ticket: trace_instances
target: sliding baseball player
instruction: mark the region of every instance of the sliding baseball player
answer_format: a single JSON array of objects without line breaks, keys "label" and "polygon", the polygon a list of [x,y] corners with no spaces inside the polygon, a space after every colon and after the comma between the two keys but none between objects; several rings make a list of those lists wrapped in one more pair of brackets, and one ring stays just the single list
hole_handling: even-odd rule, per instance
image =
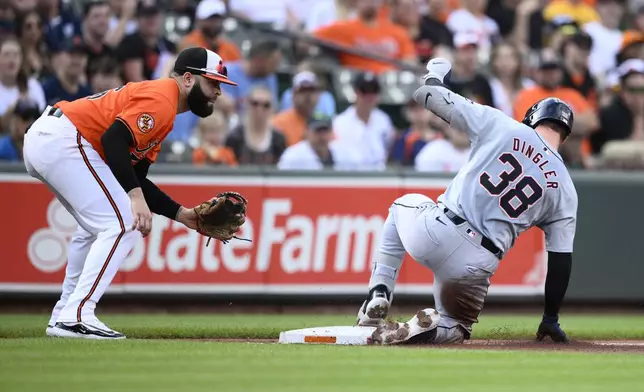
[{"label": "sliding baseball player", "polygon": [[[357,323],[365,326],[382,325],[391,305],[396,281],[405,253],[434,272],[434,297],[439,319],[417,326],[418,314],[408,323],[414,331],[413,341],[440,344],[461,343],[468,338],[484,304],[490,282],[500,262],[522,232],[536,225],[545,232],[548,267],[545,289],[545,306],[542,319],[537,331],[537,339],[541,340],[548,336],[556,342],[567,342],[567,336],[558,324],[560,307],[568,286],[572,262],[573,242],[576,228],[577,194],[566,167],[557,150],[570,134],[573,124],[573,112],[565,102],[555,98],[548,98],[533,104],[520,124],[494,108],[477,104],[449,90],[442,82],[452,66],[446,59],[436,58],[428,63],[423,85],[414,93],[414,99],[457,129],[466,132],[471,142],[472,151],[467,162],[436,202],[421,194],[407,194],[394,201],[385,222],[369,285],[368,298],[360,308]],[[392,323],[381,329],[380,338],[389,343],[409,342],[411,335],[404,323]]]},{"label": "sliding baseball player", "polygon": [[[54,307],[46,332],[48,336],[97,339],[123,339],[124,335],[106,326],[95,316],[95,307],[139,237],[150,233],[153,213],[165,216],[201,233],[224,241],[233,238],[235,232],[244,221],[245,199],[240,195],[228,192],[192,209],[183,208],[147,178],[147,172],[159,152],[161,143],[172,129],[176,114],[190,110],[203,118],[213,113],[213,104],[221,93],[220,84],[236,84],[229,80],[222,59],[214,52],[201,48],[193,48],[182,51],[176,60],[171,78],[133,83],[71,102],[63,101],[47,108],[26,134],[24,144],[24,159],[28,173],[48,186],[79,224],[69,246],[67,266],[60,299]],[[216,224],[209,228],[207,218],[212,215]]]}]

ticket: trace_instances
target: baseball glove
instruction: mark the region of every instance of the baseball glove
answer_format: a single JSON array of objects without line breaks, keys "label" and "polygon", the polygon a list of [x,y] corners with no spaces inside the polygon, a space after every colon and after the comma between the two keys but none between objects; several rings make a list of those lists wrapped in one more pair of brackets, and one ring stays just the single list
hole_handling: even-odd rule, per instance
[{"label": "baseball glove", "polygon": [[194,208],[197,218],[197,231],[203,235],[209,237],[206,246],[208,246],[212,237],[225,243],[234,238],[245,240],[234,235],[244,223],[246,219],[247,200],[240,194],[236,192],[223,192],[218,194],[213,198],[207,201]]}]

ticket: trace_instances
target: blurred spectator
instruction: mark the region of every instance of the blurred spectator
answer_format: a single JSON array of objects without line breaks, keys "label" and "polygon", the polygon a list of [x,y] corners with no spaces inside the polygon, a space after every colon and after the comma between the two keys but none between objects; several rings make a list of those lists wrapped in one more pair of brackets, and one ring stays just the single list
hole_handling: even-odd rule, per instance
[{"label": "blurred spectator", "polygon": [[451,127],[445,127],[446,138],[440,138],[426,144],[416,157],[414,166],[416,171],[423,172],[446,173],[456,173],[467,163],[470,150],[470,143],[466,133],[458,131]]},{"label": "blurred spectator", "polygon": [[174,44],[161,35],[161,25],[162,19],[160,9],[156,3],[150,2],[144,2],[139,5],[137,13],[138,19],[138,28],[136,32],[125,37],[118,48],[118,56],[121,62],[126,82],[134,82],[155,79],[161,76],[163,70],[176,50]]},{"label": "blurred spectator", "polygon": [[36,79],[28,77],[22,67],[23,57],[21,48],[17,40],[13,38],[8,38],[0,43],[0,116],[4,116],[8,109],[13,106],[20,97],[27,97],[35,101],[42,111],[45,107],[45,96],[41,85]]},{"label": "blurred spectator", "polygon": [[516,9],[513,36],[512,38],[522,52],[531,49],[541,49],[543,46],[544,30],[546,23],[543,17],[542,9],[546,6],[549,0],[522,0]]},{"label": "blurred spectator", "polygon": [[23,52],[24,60],[23,66],[27,74],[37,79],[49,73],[47,50],[42,29],[42,22],[39,14],[35,11],[29,11],[17,19],[17,35],[20,40]]},{"label": "blurred spectator", "polygon": [[620,82],[620,93],[614,97],[610,105],[600,110],[600,130],[593,134],[590,139],[593,154],[599,154],[606,143],[613,141],[640,141],[644,140],[644,61],[639,59],[627,60],[619,69]]},{"label": "blurred spectator", "polygon": [[12,0],[11,2],[15,12],[18,17],[22,16],[30,12],[35,11],[38,4],[38,0]]},{"label": "blurred spectator", "polygon": [[449,16],[446,23],[447,27],[455,34],[468,33],[477,38],[476,43],[483,52],[489,52],[493,43],[500,38],[499,28],[496,22],[485,14],[487,4],[487,0],[461,0],[461,8],[452,12]]},{"label": "blurred spectator", "polygon": [[67,42],[74,37],[82,34],[81,22],[71,6],[66,4],[60,0],[38,0],[38,10],[44,23],[44,30],[45,40],[49,49],[54,50],[58,49],[57,46],[61,43]]},{"label": "blurred spectator", "polygon": [[192,32],[185,36],[179,45],[179,51],[192,46],[206,47],[220,55],[224,61],[228,63],[240,60],[241,55],[236,44],[228,40],[223,37],[223,24],[226,11],[224,3],[220,0],[202,0],[199,4],[196,10],[196,27]]},{"label": "blurred spectator", "polygon": [[94,64],[104,58],[114,56],[115,52],[111,47],[106,44],[107,35],[109,27],[109,7],[107,3],[103,1],[93,1],[85,4],[83,16],[83,32],[82,39],[88,57],[87,60],[86,72],[91,68],[95,66]]},{"label": "blurred spectator", "polygon": [[[324,85],[320,79],[319,75],[315,74],[320,92],[318,103],[314,110],[315,113],[323,114],[331,117],[336,115],[336,103],[333,94],[324,88]],[[282,93],[280,108],[281,111],[287,110],[293,107],[293,88],[291,86]],[[298,73],[306,71],[315,73],[314,65],[309,61],[304,61],[297,66],[295,72]]]},{"label": "blurred spectator", "polygon": [[447,50],[452,47],[452,35],[449,29],[441,22],[433,17],[431,13],[424,16],[419,13],[418,0],[392,0],[391,17],[394,23],[404,28],[415,43],[416,53],[421,63],[425,63],[435,56],[436,58],[436,53],[442,50]]},{"label": "blurred spectator", "polygon": [[173,42],[177,43],[194,28],[196,8],[191,0],[172,0],[171,7],[166,12],[165,22],[167,38]]},{"label": "blurred spectator", "polygon": [[513,105],[518,94],[521,90],[535,86],[534,81],[522,76],[522,58],[520,53],[516,47],[509,42],[505,42],[497,45],[493,48],[491,56],[491,75],[490,84],[492,95],[493,106],[502,111],[510,117],[513,117]]},{"label": "blurred spectator", "polygon": [[312,32],[320,28],[335,23],[333,22],[344,21],[356,17],[356,12],[355,7],[358,0],[322,0],[314,3],[305,21],[305,28],[307,32]]},{"label": "blurred spectator", "polygon": [[318,105],[320,94],[320,86],[317,77],[313,72],[307,71],[301,71],[293,77],[292,87],[293,89],[292,100],[293,104],[291,108],[283,110],[273,117],[272,126],[281,132],[286,138],[287,146],[290,146],[304,139],[307,127],[307,122],[310,117],[313,116]]},{"label": "blurred spectator", "polygon": [[41,116],[41,111],[37,103],[27,98],[28,99],[21,99],[16,103],[8,122],[9,126],[9,134],[0,138],[0,160],[7,161],[21,162],[22,158],[23,142],[25,133],[34,121]]},{"label": "blurred spectator", "polygon": [[624,32],[620,49],[616,57],[616,61],[617,65],[618,65],[629,59],[638,59],[636,58],[644,59],[644,33],[636,30],[628,30]]},{"label": "blurred spectator", "polygon": [[2,40],[9,36],[14,34],[16,30],[15,22],[16,16],[12,6],[10,0],[0,0],[0,40]]},{"label": "blurred spectator", "polygon": [[593,43],[589,60],[589,67],[591,74],[595,77],[602,77],[609,71],[616,67],[616,56],[620,49],[623,34],[619,27],[625,10],[624,4],[623,0],[597,0],[596,9],[600,17],[600,21],[592,21],[583,26],[584,31],[591,36]]},{"label": "blurred spectator", "polygon": [[210,116],[199,119],[198,129],[200,145],[193,152],[193,163],[197,165],[217,165],[236,166],[237,162],[233,151],[224,145],[228,129],[225,118],[220,111],[215,111]]},{"label": "blurred spectator", "polygon": [[395,135],[393,125],[388,115],[377,107],[381,88],[380,84],[375,74],[371,73],[359,73],[353,82],[356,99],[354,104],[350,106],[333,120],[333,126],[335,137],[342,142],[355,147],[358,153],[361,168],[379,170],[385,170],[388,155]]},{"label": "blurred spectator", "polygon": [[337,140],[333,140],[333,136],[332,121],[330,117],[322,116],[317,116],[309,120],[307,126],[306,138],[303,140],[287,148],[282,155],[277,165],[280,170],[320,170],[326,168],[330,168],[336,170],[358,170],[359,168],[353,149]]},{"label": "blurred spectator", "polygon": [[119,87],[124,84],[121,75],[120,69],[116,60],[109,58],[102,58],[102,59],[94,63],[88,72],[88,79],[93,94],[105,91]]},{"label": "blurred spectator", "polygon": [[137,29],[137,21],[135,20],[135,16],[137,9],[137,0],[108,0],[111,12],[111,17],[110,15],[108,34],[106,38],[106,44],[112,47],[117,47],[126,35],[130,35],[135,33]]},{"label": "blurred spectator", "polygon": [[587,23],[600,20],[600,18],[593,6],[590,5],[583,0],[553,0],[547,5],[543,11],[544,18],[546,21],[550,21],[558,17],[565,16],[572,18],[580,27]]},{"label": "blurred spectator", "polygon": [[315,3],[329,0],[271,0],[267,1],[247,0],[227,0],[229,10],[235,15],[254,22],[261,23],[270,23],[279,29],[286,27],[292,29],[296,29],[300,27],[304,19]]},{"label": "blurred spectator", "polygon": [[407,103],[404,109],[404,113],[406,120],[411,124],[408,128],[396,136],[389,155],[389,163],[396,163],[403,166],[413,166],[416,157],[426,144],[435,140],[443,137],[444,131],[448,124],[423,106],[417,103],[414,99],[410,99]]},{"label": "blurred spectator", "polygon": [[560,49],[563,59],[563,75],[562,86],[572,88],[580,92],[592,106],[596,109],[598,105],[598,99],[596,83],[588,68],[590,51],[592,47],[592,40],[588,34],[579,31],[565,38]]},{"label": "blurred spectator", "polygon": [[233,100],[236,110],[243,110],[243,104],[251,89],[257,86],[265,86],[272,93],[272,102],[278,102],[278,85],[276,72],[282,60],[282,55],[280,45],[275,41],[260,41],[253,44],[248,53],[247,58],[241,61],[227,64],[228,76],[231,80],[235,80],[239,86],[222,85],[222,91]]},{"label": "blurred spectator", "polygon": [[499,35],[505,39],[510,39],[515,27],[515,25],[517,18],[517,9],[523,0],[489,0],[486,13],[491,19],[495,21],[499,29]]},{"label": "blurred spectator", "polygon": [[[413,42],[407,32],[402,28],[387,20],[378,19],[378,0],[357,0],[357,18],[344,21],[339,21],[314,31],[313,35],[318,38],[377,55],[406,62],[412,64],[417,64],[417,59]],[[376,73],[380,73],[395,69],[394,65],[346,53],[338,53],[339,60],[342,66]]]},{"label": "blurred spectator", "polygon": [[226,140],[225,144],[234,152],[238,164],[269,165],[275,165],[286,148],[286,140],[284,136],[272,127],[270,121],[273,104],[273,99],[271,91],[264,87],[260,86],[252,89],[248,96],[248,109],[242,117],[241,124],[231,131]]},{"label": "blurred spectator", "polygon": [[481,73],[477,55],[479,38],[475,34],[469,33],[457,33],[454,38],[454,45],[455,45],[453,66],[447,83],[452,90],[474,101],[484,105],[493,106],[493,99],[490,84],[485,76]]},{"label": "blurred spectator", "polygon": [[58,55],[63,57],[60,63],[62,67],[56,70],[55,74],[44,81],[42,85],[45,95],[46,102],[51,106],[62,100],[71,101],[88,96],[92,94],[90,87],[86,83],[86,79],[85,72],[87,60],[87,55],[85,46],[79,42],[69,42],[66,47],[61,47],[61,51]]},{"label": "blurred spectator", "polygon": [[563,72],[562,66],[554,52],[545,50],[541,55],[539,67],[535,74],[535,80],[538,85],[521,91],[517,96],[514,108],[514,118],[518,121],[522,121],[528,109],[539,100],[549,97],[556,97],[565,101],[571,106],[575,114],[575,119],[571,136],[562,147],[562,155],[568,164],[577,167],[584,164],[582,152],[582,141],[600,126],[597,116],[589,102],[576,90],[562,86]]}]

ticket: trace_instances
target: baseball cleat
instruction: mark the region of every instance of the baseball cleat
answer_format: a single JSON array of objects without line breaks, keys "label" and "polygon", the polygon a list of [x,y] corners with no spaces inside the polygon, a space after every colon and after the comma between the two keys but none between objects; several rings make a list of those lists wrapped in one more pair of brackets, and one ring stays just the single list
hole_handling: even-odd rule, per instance
[{"label": "baseball cleat", "polygon": [[383,322],[373,333],[371,338],[372,344],[390,345],[402,343],[416,336],[436,329],[440,320],[440,315],[435,309],[427,308],[417,312],[415,316],[407,322],[403,323],[392,321]]},{"label": "baseball cleat", "polygon": [[45,331],[47,336],[50,336],[51,331],[54,327],[53,325],[49,324],[46,329],[46,331]]},{"label": "baseball cleat", "polygon": [[99,321],[97,319],[94,323],[82,322],[57,322],[51,329],[47,328],[47,335],[51,337],[74,338],[106,340],[113,340],[126,339],[125,335],[119,332],[112,330]]},{"label": "baseball cleat", "polygon": [[389,295],[386,289],[382,290],[377,287],[371,291],[369,298],[365,300],[359,311],[356,322],[357,326],[377,326],[382,324],[387,316],[390,306]]}]

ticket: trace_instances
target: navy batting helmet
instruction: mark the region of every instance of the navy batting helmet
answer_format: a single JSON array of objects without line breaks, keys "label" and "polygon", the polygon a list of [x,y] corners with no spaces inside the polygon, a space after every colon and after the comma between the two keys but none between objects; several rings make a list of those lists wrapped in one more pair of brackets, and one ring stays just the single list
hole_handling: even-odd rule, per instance
[{"label": "navy batting helmet", "polygon": [[552,121],[561,124],[566,130],[566,134],[562,136],[565,138],[571,133],[574,120],[573,112],[570,106],[563,101],[557,98],[550,97],[541,100],[534,104],[526,113],[522,122],[530,127],[535,128],[540,123],[544,121]]}]

